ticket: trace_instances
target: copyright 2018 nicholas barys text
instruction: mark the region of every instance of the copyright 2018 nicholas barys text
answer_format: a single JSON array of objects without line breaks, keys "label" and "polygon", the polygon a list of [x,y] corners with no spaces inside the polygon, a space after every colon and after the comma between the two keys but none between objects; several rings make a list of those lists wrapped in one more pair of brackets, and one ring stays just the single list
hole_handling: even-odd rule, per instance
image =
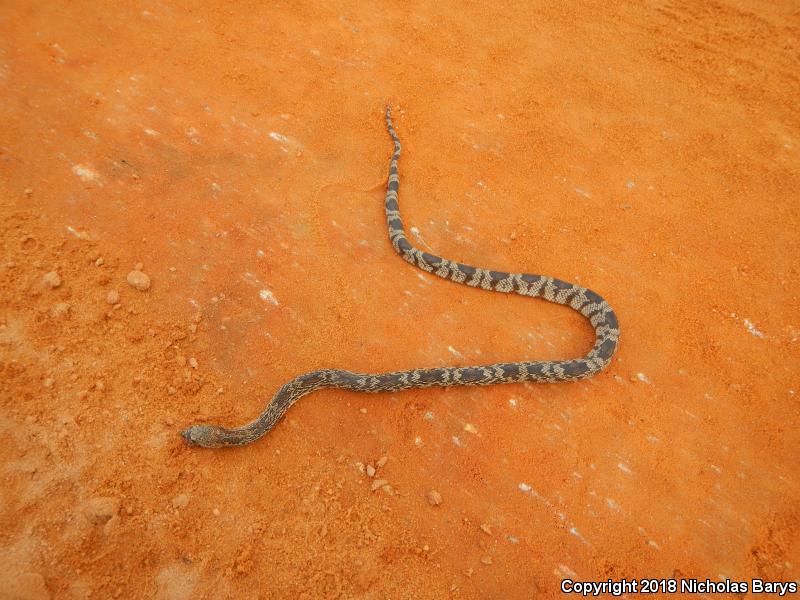
[{"label": "copyright 2018 nicholas barys text", "polygon": [[691,593],[708,594],[735,594],[746,593],[783,596],[797,593],[799,584],[795,581],[771,581],[760,579],[752,579],[744,581],[729,580],[693,579],[637,578],[639,579],[628,579],[597,581],[577,581],[570,579],[563,579],[561,583],[561,592],[570,594],[595,597],[603,595],[620,596],[627,594]]}]

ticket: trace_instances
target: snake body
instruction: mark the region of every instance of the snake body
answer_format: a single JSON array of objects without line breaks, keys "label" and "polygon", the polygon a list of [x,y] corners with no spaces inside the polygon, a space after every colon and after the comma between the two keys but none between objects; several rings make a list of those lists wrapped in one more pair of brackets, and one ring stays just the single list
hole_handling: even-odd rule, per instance
[{"label": "snake body", "polygon": [[609,364],[618,344],[619,332],[617,317],[608,303],[598,294],[586,288],[557,279],[540,275],[508,273],[469,266],[424,252],[413,246],[406,237],[398,203],[399,176],[397,168],[402,146],[392,124],[391,109],[386,109],[386,126],[394,144],[385,199],[385,207],[389,238],[396,252],[409,263],[428,273],[468,286],[531,297],[540,297],[551,302],[568,306],[585,316],[594,328],[596,336],[594,345],[585,356],[568,360],[507,362],[481,366],[426,368],[377,374],[368,374],[339,370],[317,370],[299,376],[284,384],[257,418],[245,426],[229,429],[213,425],[194,425],[180,433],[189,444],[206,447],[238,446],[254,442],[272,429],[290,407],[300,398],[321,388],[334,388],[373,393],[437,386],[489,385],[530,381],[543,382],[557,382],[581,380],[597,374]]}]

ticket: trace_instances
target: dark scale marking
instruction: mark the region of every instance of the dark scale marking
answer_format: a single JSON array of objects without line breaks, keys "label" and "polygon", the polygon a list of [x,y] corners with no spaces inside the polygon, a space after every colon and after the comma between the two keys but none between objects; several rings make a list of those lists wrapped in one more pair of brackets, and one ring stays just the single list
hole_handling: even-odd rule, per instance
[{"label": "dark scale marking", "polygon": [[419,369],[381,374],[362,374],[341,370],[323,370],[311,372],[289,381],[280,388],[261,415],[249,424],[231,430],[213,425],[194,425],[181,433],[189,444],[208,447],[235,446],[253,442],[272,429],[292,404],[305,395],[321,388],[330,387],[365,392],[381,392],[433,386],[476,385],[530,381],[552,382],[581,380],[596,374],[608,365],[617,348],[619,337],[617,317],[608,304],[595,292],[558,279],[550,279],[534,274],[510,275],[504,272],[481,269],[480,277],[476,277],[478,268],[449,261],[414,248],[405,236],[397,198],[399,186],[397,163],[402,148],[393,127],[390,111],[387,107],[386,116],[387,129],[394,143],[395,150],[390,163],[390,174],[385,201],[389,238],[397,252],[407,261],[433,273],[440,269],[441,276],[463,284],[494,289],[502,282],[500,291],[537,296],[572,307],[573,300],[578,299],[576,311],[588,310],[586,317],[595,325],[596,337],[594,346],[584,357],[560,361],[528,361],[478,366]]}]

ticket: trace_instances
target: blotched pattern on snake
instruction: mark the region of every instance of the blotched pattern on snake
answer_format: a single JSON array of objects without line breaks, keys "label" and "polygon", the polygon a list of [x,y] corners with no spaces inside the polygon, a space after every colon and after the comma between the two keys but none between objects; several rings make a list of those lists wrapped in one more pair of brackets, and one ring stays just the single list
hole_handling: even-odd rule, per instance
[{"label": "blotched pattern on snake", "polygon": [[238,446],[254,442],[272,429],[288,409],[300,398],[321,388],[335,388],[366,392],[382,392],[436,386],[488,385],[529,381],[546,382],[575,381],[595,375],[608,365],[618,345],[619,333],[617,317],[607,302],[596,293],[586,288],[553,278],[537,275],[508,273],[469,266],[424,252],[413,246],[406,237],[398,203],[400,142],[392,124],[391,109],[386,109],[386,125],[395,147],[391,158],[385,204],[389,238],[396,252],[409,263],[427,272],[460,284],[500,292],[535,297],[571,307],[587,318],[595,330],[596,340],[591,350],[584,357],[557,361],[521,361],[478,366],[439,368],[424,368],[380,374],[357,373],[343,370],[318,370],[296,377],[281,387],[258,418],[243,426],[231,429],[213,425],[193,425],[181,433],[189,444],[206,447]]}]

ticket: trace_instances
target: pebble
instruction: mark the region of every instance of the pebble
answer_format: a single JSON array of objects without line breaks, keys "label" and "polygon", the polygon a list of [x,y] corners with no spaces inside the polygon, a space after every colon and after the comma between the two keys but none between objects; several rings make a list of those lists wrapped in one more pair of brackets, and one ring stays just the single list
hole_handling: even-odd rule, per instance
[{"label": "pebble", "polygon": [[220,516],[220,511],[218,508],[214,508],[212,512],[213,512],[214,516]]},{"label": "pebble", "polygon": [[99,267],[103,265],[104,263],[104,259],[101,257],[100,257],[95,261],[95,265]]},{"label": "pebble", "polygon": [[464,425],[464,430],[468,432],[473,434],[477,434],[478,432],[477,428],[472,424],[468,423]]},{"label": "pebble", "polygon": [[442,496],[438,491],[434,490],[430,490],[426,496],[429,504],[433,506],[439,506],[442,502]]},{"label": "pebble", "polygon": [[127,282],[133,287],[140,291],[145,291],[149,289],[151,284],[149,276],[139,270],[133,270],[127,274]]},{"label": "pebble", "polygon": [[376,467],[378,468],[382,468],[386,464],[388,460],[388,456],[382,456],[376,463]]},{"label": "pebble", "polygon": [[45,274],[42,279],[43,284],[47,287],[52,289],[57,288],[61,285],[61,279],[59,275],[54,270]]},{"label": "pebble", "polygon": [[388,481],[384,479],[377,479],[372,482],[371,487],[371,491],[375,491],[380,488],[388,484]]},{"label": "pebble", "polygon": [[45,388],[49,388],[53,386],[54,382],[53,378],[48,377],[43,380],[43,385]]},{"label": "pebble", "polygon": [[376,468],[369,464],[367,464],[366,467],[366,472],[369,477],[374,477],[376,472]]},{"label": "pebble", "polygon": [[362,414],[366,414],[367,413],[367,409],[363,407],[359,409]]},{"label": "pebble", "polygon": [[105,523],[118,514],[120,507],[120,499],[112,497],[98,497],[89,501],[86,506],[85,512],[90,521],[94,523]]},{"label": "pebble", "polygon": [[68,315],[70,309],[70,305],[64,302],[60,302],[52,306],[49,312],[51,317],[56,318]]},{"label": "pebble", "polygon": [[106,302],[111,305],[114,305],[120,302],[120,296],[117,291],[112,289],[108,293],[106,297]]},{"label": "pebble", "polygon": [[196,369],[198,366],[198,362],[195,357],[191,357],[190,359],[189,357],[189,364],[191,368]]},{"label": "pebble", "polygon": [[190,498],[189,494],[180,494],[172,499],[172,504],[173,508],[178,509],[184,508],[188,505]]},{"label": "pebble", "polygon": [[491,536],[492,534],[492,529],[490,525],[486,524],[481,524],[480,529],[486,534]]},{"label": "pebble", "polygon": [[134,266],[134,270],[141,271],[143,270],[144,266],[142,262],[139,262]]},{"label": "pebble", "polygon": [[481,558],[480,562],[485,565],[489,565],[493,564],[492,558],[488,555]]}]

